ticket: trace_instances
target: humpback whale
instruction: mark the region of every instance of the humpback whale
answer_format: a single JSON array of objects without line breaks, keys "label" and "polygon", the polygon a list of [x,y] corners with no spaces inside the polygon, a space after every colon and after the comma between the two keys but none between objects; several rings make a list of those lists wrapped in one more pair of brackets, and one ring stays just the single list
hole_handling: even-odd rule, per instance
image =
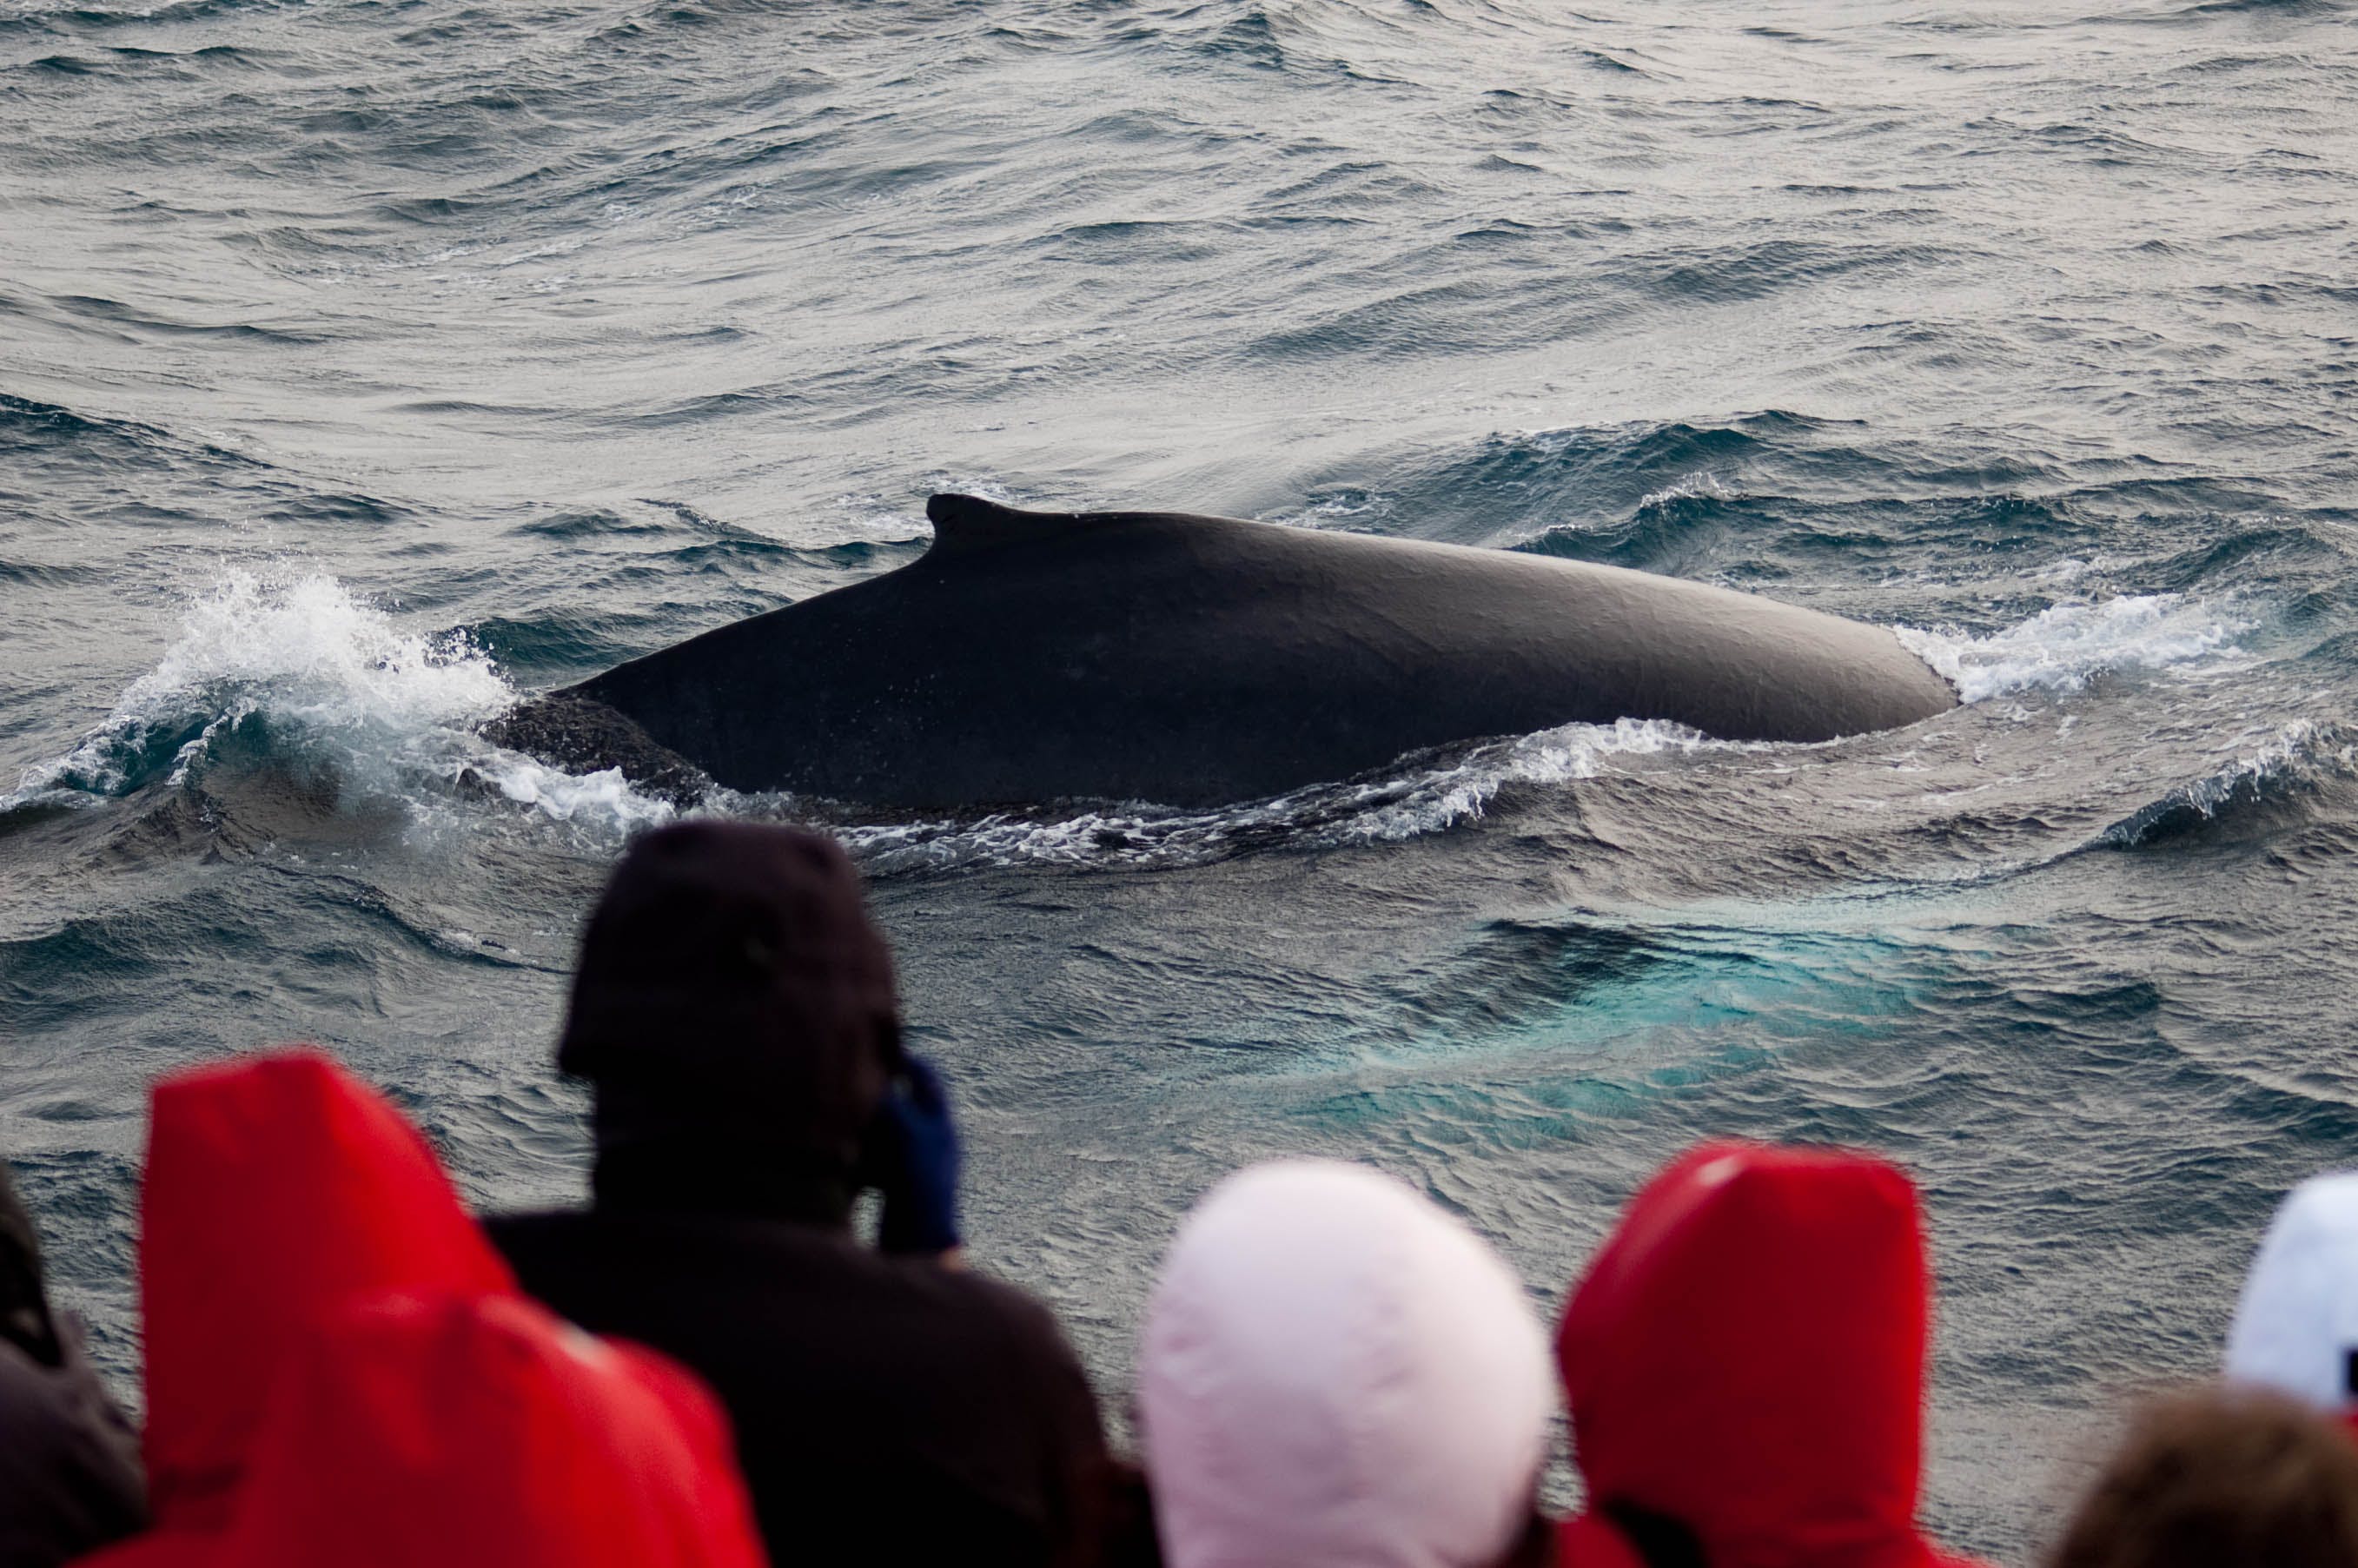
[{"label": "humpback whale", "polygon": [[661,789],[712,781],[740,791],[781,791],[892,808],[946,808],[1098,797],[1194,806],[1240,801],[1362,773],[1423,748],[1573,723],[1662,719],[1731,741],[1812,741],[1907,725],[1955,706],[1953,690],[1884,629],[1691,580],[1535,555],[1171,513],[1034,513],[965,495],[936,494],[926,506],[936,536],[924,557],[898,569],[703,633],[520,707],[492,738],[571,766],[614,766]]}]

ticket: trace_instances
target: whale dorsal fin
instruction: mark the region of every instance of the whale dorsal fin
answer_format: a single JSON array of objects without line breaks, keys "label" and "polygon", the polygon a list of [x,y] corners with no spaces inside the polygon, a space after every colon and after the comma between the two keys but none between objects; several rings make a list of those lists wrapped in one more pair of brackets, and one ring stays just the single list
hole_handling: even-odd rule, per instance
[{"label": "whale dorsal fin", "polygon": [[1011,508],[977,496],[938,492],[928,499],[925,512],[935,529],[935,540],[928,555],[963,554],[1006,545],[1054,538],[1087,525],[1089,519],[1076,514],[1032,512]]}]

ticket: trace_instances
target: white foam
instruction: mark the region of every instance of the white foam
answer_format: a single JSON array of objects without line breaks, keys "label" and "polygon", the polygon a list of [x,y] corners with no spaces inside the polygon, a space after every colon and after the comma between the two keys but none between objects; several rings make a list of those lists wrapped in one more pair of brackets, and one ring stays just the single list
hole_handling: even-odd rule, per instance
[{"label": "white foam", "polygon": [[1735,494],[1716,474],[1709,470],[1703,470],[1688,475],[1661,489],[1648,492],[1641,497],[1635,510],[1639,513],[1669,506],[1680,501],[1703,498],[1716,500],[1735,499]]},{"label": "white foam", "polygon": [[323,574],[257,574],[233,569],[188,604],[178,633],[155,667],[126,688],[107,719],[66,756],[27,771],[22,791],[65,786],[108,794],[130,784],[124,769],[143,736],[202,720],[205,730],[181,750],[180,768],[219,730],[263,711],[314,729],[397,736],[485,718],[513,700],[513,693],[484,655],[461,638],[403,631],[386,614],[354,600],[340,583]]},{"label": "white foam", "polygon": [[510,707],[517,695],[486,654],[460,633],[415,631],[324,573],[292,566],[255,571],[233,568],[189,601],[173,641],[155,666],[127,687],[109,716],[68,754],[26,771],[16,793],[0,798],[0,810],[42,797],[76,801],[121,793],[143,781],[133,776],[159,738],[196,730],[175,752],[168,783],[178,786],[222,734],[257,716],[325,752],[345,780],[363,791],[422,802],[421,786],[440,799],[465,772],[558,822],[603,824],[625,832],[672,815],[669,805],[634,795],[615,770],[578,777],[482,741],[473,729]]},{"label": "white foam", "polygon": [[1624,720],[1611,725],[1575,724],[1478,747],[1448,765],[1405,769],[1385,776],[1306,788],[1245,806],[1194,813],[1137,806],[1085,812],[1059,820],[996,816],[975,821],[937,821],[838,827],[838,837],[874,871],[1028,862],[1165,865],[1217,859],[1276,837],[1300,848],[1391,842],[1437,832],[1482,816],[1498,793],[1511,785],[1559,786],[1611,772],[1617,759],[1741,749],[1665,721]]},{"label": "white foam", "polygon": [[600,824],[627,832],[669,821],[677,812],[669,803],[636,794],[618,767],[577,776],[518,753],[496,750],[475,763],[475,770],[508,799],[533,806],[557,821]]},{"label": "white foam", "polygon": [[1376,531],[1377,521],[1393,509],[1390,498],[1379,492],[1348,490],[1297,508],[1259,514],[1261,521],[1304,529],[1351,532]]},{"label": "white foam", "polygon": [[2190,665],[2238,652],[2234,640],[2250,625],[2177,593],[2116,597],[2101,602],[2055,605],[2013,626],[1979,637],[1947,629],[1894,628],[1901,642],[1954,685],[1962,700],[1969,703],[2029,690],[2077,691],[2104,672],[2135,668],[2156,669]]},{"label": "white foam", "polygon": [[1495,796],[1511,784],[1558,786],[1599,776],[1616,757],[1686,753],[1724,746],[1687,728],[1666,721],[1622,719],[1611,725],[1570,724],[1479,750],[1452,767],[1430,771],[1412,782],[1405,796],[1356,815],[1340,836],[1357,841],[1385,841],[1419,836],[1481,817]]}]

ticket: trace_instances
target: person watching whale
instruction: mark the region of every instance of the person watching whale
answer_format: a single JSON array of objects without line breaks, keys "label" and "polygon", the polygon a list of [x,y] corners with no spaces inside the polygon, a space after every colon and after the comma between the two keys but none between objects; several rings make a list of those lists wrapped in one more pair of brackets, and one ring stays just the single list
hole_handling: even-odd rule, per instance
[{"label": "person watching whale", "polygon": [[1137,1416],[1157,1549],[1129,1560],[1171,1568],[1531,1568],[1549,1562],[1550,1530],[1536,1507],[1552,1404],[1545,1336],[1522,1285],[1488,1244],[1421,1193],[1365,1165],[1292,1158],[1256,1165],[1223,1180],[1192,1209],[1163,1260],[1140,1336]]},{"label": "person watching whale", "polygon": [[1931,1539],[1917,1523],[1932,1293],[1918,1190],[1904,1171],[1875,1156],[1836,1149],[1721,1141],[1698,1145],[1663,1169],[1636,1195],[1572,1292],[1558,1326],[1556,1351],[1586,1505],[1557,1535],[1556,1568],[1981,1568]]},{"label": "person watching whale", "polygon": [[[956,1267],[957,1146],[938,1076],[903,1046],[891,951],[867,914],[855,868],[829,838],[788,827],[696,820],[642,838],[616,869],[584,936],[557,1063],[592,1084],[595,1165],[589,1209],[494,1217],[487,1227],[527,1291],[590,1331],[638,1340],[675,1357],[705,1378],[729,1410],[761,1529],[776,1562],[1065,1565],[1093,1552],[1096,1498],[1111,1472],[1094,1393],[1049,1313],[1016,1290]],[[883,1195],[877,1246],[855,1238],[850,1217],[862,1189]]]}]

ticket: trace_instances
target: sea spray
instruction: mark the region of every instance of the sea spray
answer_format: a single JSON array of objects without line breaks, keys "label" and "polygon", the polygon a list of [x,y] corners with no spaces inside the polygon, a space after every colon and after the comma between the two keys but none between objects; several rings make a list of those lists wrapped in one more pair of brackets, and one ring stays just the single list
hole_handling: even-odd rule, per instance
[{"label": "sea spray", "polygon": [[2101,674],[2125,669],[2158,669],[2183,665],[2234,651],[2234,638],[2251,627],[2211,606],[2178,594],[2126,595],[2091,604],[2059,604],[1997,632],[1977,636],[1949,630],[1894,628],[1901,642],[1952,683],[1966,704],[2031,690],[2078,691]]},{"label": "sea spray", "polygon": [[465,723],[497,710],[514,697],[486,655],[456,633],[427,634],[404,630],[385,612],[358,600],[335,579],[315,571],[269,570],[258,573],[233,568],[189,601],[178,632],[155,667],[127,687],[109,715],[66,755],[27,770],[17,793],[77,792],[102,796],[123,794],[149,781],[158,736],[182,735],[170,758],[177,775],[211,737],[261,712],[311,730],[344,735],[356,753],[377,755],[422,731]]},{"label": "sea spray", "polygon": [[461,631],[416,631],[325,572],[284,563],[257,571],[233,568],[188,600],[176,635],[154,667],[127,687],[107,717],[65,755],[27,769],[15,794],[0,797],[0,811],[38,801],[71,806],[127,795],[157,780],[179,788],[223,734],[259,719],[332,765],[349,786],[419,804],[421,788],[447,795],[449,785],[467,775],[561,822],[605,822],[621,831],[668,817],[668,805],[637,796],[614,771],[577,777],[481,741],[472,728],[510,706],[517,695],[490,657]]}]

